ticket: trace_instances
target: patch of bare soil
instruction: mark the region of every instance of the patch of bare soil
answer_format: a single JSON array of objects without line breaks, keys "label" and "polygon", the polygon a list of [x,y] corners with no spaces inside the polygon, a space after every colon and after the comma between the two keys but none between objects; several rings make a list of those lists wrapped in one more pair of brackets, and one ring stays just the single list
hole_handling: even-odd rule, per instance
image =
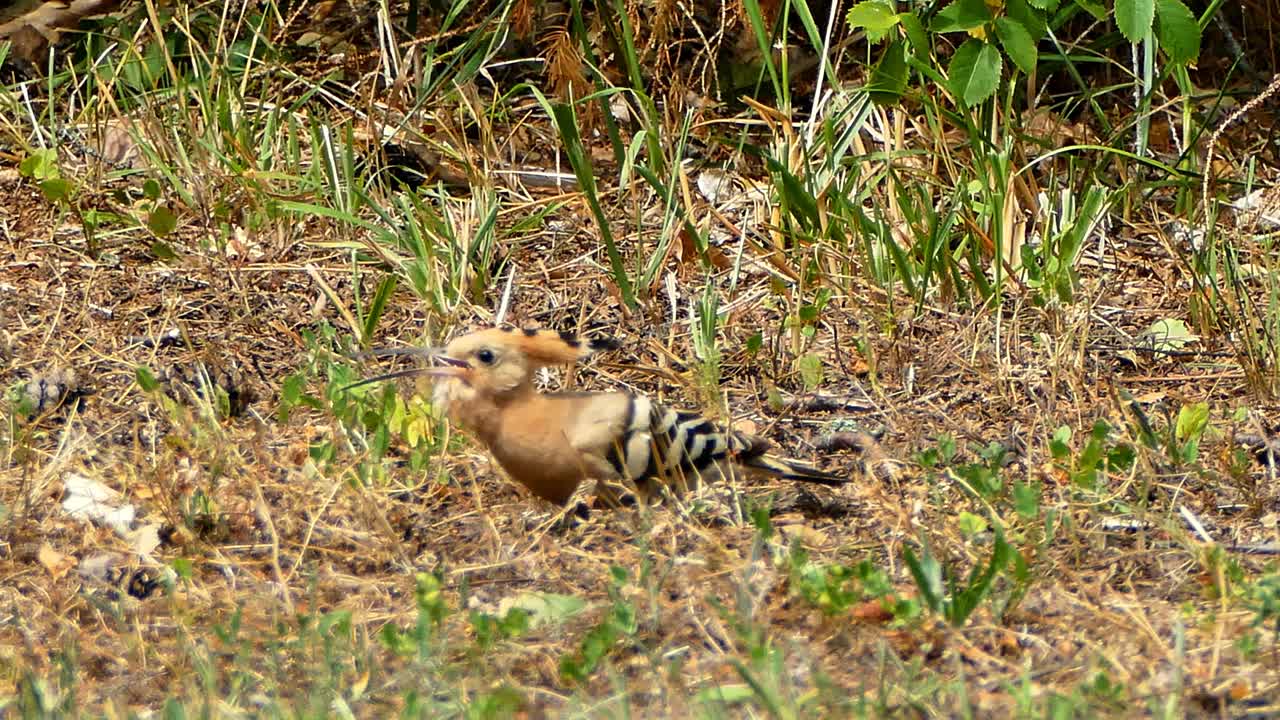
[{"label": "patch of bare soil", "polygon": [[[88,707],[110,699],[154,708],[172,683],[197,673],[186,628],[238,619],[242,627],[267,637],[287,614],[348,609],[370,635],[386,622],[413,625],[415,570],[443,570],[449,593],[464,591],[470,608],[492,608],[521,591],[554,592],[606,605],[611,565],[649,579],[624,590],[641,612],[637,640],[680,659],[680,676],[628,687],[629,702],[642,713],[686,714],[689,693],[712,681],[741,682],[729,661],[749,651],[728,607],[767,627],[802,687],[816,670],[852,694],[875,693],[882,682],[905,682],[911,666],[968,682],[974,706],[996,715],[1011,711],[1018,682],[1075,693],[1100,671],[1124,687],[1117,704],[1186,687],[1186,697],[1211,710],[1275,696],[1276,677],[1259,655],[1243,656],[1236,644],[1253,615],[1217,597],[1229,565],[1203,542],[1260,548],[1276,543],[1276,496],[1259,463],[1232,472],[1232,430],[1270,432],[1229,418],[1238,406],[1270,419],[1276,408],[1259,404],[1226,347],[1206,340],[1185,356],[1137,350],[1136,338],[1157,319],[1186,316],[1187,287],[1164,246],[1125,231],[1090,254],[1080,303],[1050,312],[1013,299],[1000,316],[932,309],[890,325],[863,297],[832,297],[810,347],[825,368],[820,392],[809,393],[789,363],[752,356],[743,348],[763,328],[767,347],[784,346],[782,311],[763,301],[738,303],[723,324],[720,390],[731,413],[797,457],[812,457],[839,425],[880,439],[826,454],[819,461],[856,479],[839,490],[744,484],[740,494],[773,508],[770,542],[732,509],[689,516],[672,507],[599,513],[571,529],[554,528],[552,510],[504,479],[473,443],[455,441],[427,475],[392,466],[386,486],[362,486],[337,466],[314,463],[311,447],[338,435],[332,418],[316,410],[275,417],[283,381],[310,361],[303,335],[325,323],[346,331],[346,319],[315,280],[318,275],[346,303],[354,297],[348,260],[297,242],[252,261],[215,252],[197,231],[179,232],[176,260],[157,261],[140,232],[103,238],[91,254],[79,224],[8,168],[0,172],[0,336],[4,386],[14,388],[74,371],[75,396],[34,418],[15,418],[0,482],[0,499],[9,514],[0,541],[0,642],[5,661],[50,674],[59,652],[75,642]],[[1003,482],[1039,486],[1053,536],[1020,544],[1030,574],[1026,596],[1001,619],[984,604],[961,630],[933,620],[902,628],[874,612],[827,615],[791,590],[785,565],[771,559],[798,543],[813,562],[853,566],[866,559],[888,572],[899,596],[917,594],[900,558],[926,535],[945,563],[964,572],[988,556],[984,544],[960,531],[960,509],[973,507],[964,475],[927,469],[915,460],[944,434],[957,438],[963,459],[994,442],[1004,447]],[[656,296],[640,315],[625,315],[586,230],[504,249],[518,269],[509,322],[618,334],[625,349],[551,385],[633,389],[688,407],[705,401],[689,375],[693,348],[678,310]],[[1149,422],[1165,434],[1181,406],[1205,399],[1223,433],[1205,442],[1195,471],[1142,458],[1129,477],[1110,477],[1114,498],[1133,509],[1117,521],[1074,500],[1072,464],[1097,419],[1124,430]],[[599,613],[523,637],[521,651],[492,656],[485,674],[525,688],[531,713],[555,710],[570,691],[558,668]],[[65,506],[68,476],[88,477],[120,493],[157,532],[158,543],[140,555],[136,539],[76,517]],[[238,399],[231,418],[209,425],[178,388],[171,406],[137,385],[139,365],[177,387],[204,371]],[[411,295],[399,292],[377,343],[402,346],[442,334],[422,324]],[[679,302],[689,303],[701,271],[671,260]],[[191,574],[166,595],[150,579],[177,559]],[[1073,428],[1072,457],[1056,457],[1051,440],[1060,425]],[[1230,559],[1245,572],[1262,571],[1266,556],[1231,551]],[[647,678],[649,657],[617,658],[622,673]],[[768,296],[769,279],[759,276],[738,297]],[[609,695],[610,679],[593,676],[587,689]],[[457,327],[484,321],[480,307]],[[503,289],[485,293],[493,308]]]}]

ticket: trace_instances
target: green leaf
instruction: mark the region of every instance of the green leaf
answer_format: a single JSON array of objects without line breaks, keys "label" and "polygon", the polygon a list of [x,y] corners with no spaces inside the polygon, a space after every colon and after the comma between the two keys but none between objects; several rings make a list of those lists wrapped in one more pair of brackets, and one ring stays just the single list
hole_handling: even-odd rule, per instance
[{"label": "green leaf", "polygon": [[277,415],[278,422],[284,424],[288,422],[291,410],[298,405],[303,395],[306,383],[306,377],[303,373],[299,372],[286,378],[282,385],[281,395]]},{"label": "green leaf", "polygon": [[991,13],[984,0],[956,0],[937,13],[930,25],[930,29],[936,33],[941,33],[959,31],[965,31],[983,26],[993,19]]},{"label": "green leaf", "polygon": [[1018,68],[1028,75],[1034,72],[1037,59],[1036,43],[1028,29],[1018,22],[1007,17],[1002,17],[997,19],[995,24],[996,34],[1002,46],[1010,58]]},{"label": "green leaf", "polygon": [[1016,482],[1012,484],[1012,492],[1015,510],[1023,519],[1030,520],[1039,516],[1041,502],[1041,493],[1039,487],[1035,485]]},{"label": "green leaf", "polygon": [[1200,28],[1194,15],[1181,0],[1156,0],[1155,10],[1158,21],[1156,28],[1156,34],[1161,46],[1168,55],[1170,62],[1181,65],[1193,62],[1198,58],[1201,40]]},{"label": "green leaf", "polygon": [[[1109,12],[1106,6],[1098,0],[1074,0],[1076,5],[1082,8],[1100,22],[1104,21],[1108,18]],[[1042,7],[1034,0],[1029,0],[1037,7]],[[1050,8],[1042,8],[1048,12]]]},{"label": "green leaf", "polygon": [[156,241],[150,244],[150,250],[153,256],[159,260],[166,261],[172,261],[177,259],[177,254],[169,244],[161,241]]},{"label": "green leaf", "polygon": [[823,381],[823,370],[820,358],[814,354],[807,354],[796,359],[795,365],[801,376],[802,381],[806,389],[811,391],[819,387]]},{"label": "green leaf", "polygon": [[881,0],[865,0],[852,6],[846,16],[846,20],[852,29],[865,29],[869,41],[878,42],[884,38],[886,34],[898,24],[899,18],[893,7]]},{"label": "green leaf", "polygon": [[747,702],[755,697],[755,693],[749,685],[743,684],[715,684],[697,692],[694,696],[695,701],[702,704],[716,702],[732,705]]},{"label": "green leaf", "polygon": [[73,186],[70,181],[60,178],[54,178],[38,183],[42,193],[50,202],[65,202],[69,201],[72,195]]},{"label": "green leaf", "polygon": [[1183,349],[1186,345],[1199,339],[1196,335],[1192,334],[1184,322],[1175,318],[1165,318],[1153,322],[1144,332],[1139,335],[1139,340],[1152,350],[1171,352]]},{"label": "green leaf", "polygon": [[148,215],[147,224],[149,230],[159,237],[163,237],[168,235],[176,229],[177,221],[177,217],[167,206],[159,205],[152,210]]},{"label": "green leaf", "polygon": [[1037,43],[1047,36],[1047,25],[1043,11],[1034,7],[1025,0],[1006,0],[1006,16],[1022,25],[1030,36],[1033,43]]},{"label": "green leaf", "polygon": [[59,176],[56,151],[49,149],[42,149],[34,152],[21,162],[19,167],[20,175],[40,181],[53,179]]},{"label": "green leaf", "polygon": [[899,15],[899,20],[905,32],[911,48],[912,55],[918,59],[927,60],[932,48],[926,31],[918,16],[911,13],[903,13]]},{"label": "green leaf", "polygon": [[135,370],[136,381],[143,391],[148,393],[156,391],[161,385],[149,368],[145,366],[138,366]]},{"label": "green leaf", "polygon": [[895,104],[900,100],[906,88],[908,76],[906,60],[906,46],[902,40],[895,40],[886,49],[873,71],[867,87],[868,94],[875,103],[883,105]]},{"label": "green leaf", "polygon": [[362,332],[361,340],[364,344],[372,337],[377,325],[385,311],[387,304],[397,285],[397,275],[387,275],[379,285],[365,317]]},{"label": "green leaf", "polygon": [[1117,26],[1128,41],[1135,44],[1144,39],[1151,29],[1155,10],[1155,0],[1116,0],[1115,7],[1115,18]]},{"label": "green leaf", "polygon": [[[1028,0],[1028,3],[1032,6],[1047,13],[1053,13],[1058,7],[1060,3],[1059,0]],[[1084,2],[1081,0],[1076,0],[1077,5],[1084,8]],[[1103,8],[1104,16],[1105,18],[1105,8]]]},{"label": "green leaf", "polygon": [[1175,428],[1176,437],[1181,443],[1190,440],[1198,440],[1203,434],[1208,422],[1209,410],[1208,405],[1205,401],[1182,406],[1178,415]]},{"label": "green leaf", "polygon": [[973,38],[969,38],[955,52],[948,69],[949,80],[952,92],[968,106],[977,105],[992,95],[998,87],[1002,65],[999,51],[993,46]]},{"label": "green leaf", "polygon": [[957,520],[959,529],[964,536],[970,538],[985,532],[989,529],[989,525],[985,518],[963,510],[959,515]]},{"label": "green leaf", "polygon": [[158,200],[161,195],[161,188],[159,183],[155,179],[149,178],[143,182],[143,193],[146,198],[153,201]]},{"label": "green leaf", "polygon": [[541,592],[530,592],[518,595],[508,601],[504,600],[499,607],[500,612],[508,612],[518,610],[527,613],[532,627],[540,627],[544,625],[560,625],[586,610],[587,602],[576,596]]}]

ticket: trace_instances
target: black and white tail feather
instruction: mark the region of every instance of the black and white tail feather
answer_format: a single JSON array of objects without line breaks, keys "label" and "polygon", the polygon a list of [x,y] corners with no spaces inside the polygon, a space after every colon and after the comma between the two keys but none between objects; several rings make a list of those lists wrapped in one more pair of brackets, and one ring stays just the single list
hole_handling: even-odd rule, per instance
[{"label": "black and white tail feather", "polygon": [[848,482],[847,478],[825,472],[801,463],[767,454],[769,445],[767,441],[741,432],[726,430],[696,413],[671,409],[642,396],[631,396],[626,427],[608,458],[615,471],[643,491],[652,479],[669,486],[696,484],[699,479],[711,480],[723,474],[726,464],[730,463],[780,478],[829,485],[840,485]]}]

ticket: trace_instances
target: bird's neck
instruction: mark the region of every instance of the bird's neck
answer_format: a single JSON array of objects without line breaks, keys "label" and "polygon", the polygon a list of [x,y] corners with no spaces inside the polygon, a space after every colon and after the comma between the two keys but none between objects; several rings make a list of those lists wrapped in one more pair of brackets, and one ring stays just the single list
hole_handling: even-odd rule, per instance
[{"label": "bird's neck", "polygon": [[491,446],[495,443],[502,432],[503,418],[514,407],[531,402],[537,402],[540,396],[531,386],[525,385],[500,394],[478,392],[463,401],[453,403],[450,412],[454,422],[470,430],[483,444]]}]

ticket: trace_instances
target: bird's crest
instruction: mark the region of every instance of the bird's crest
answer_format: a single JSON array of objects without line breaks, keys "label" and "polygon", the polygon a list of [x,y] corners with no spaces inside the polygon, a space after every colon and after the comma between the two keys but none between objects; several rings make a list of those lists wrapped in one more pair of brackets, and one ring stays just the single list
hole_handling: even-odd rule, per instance
[{"label": "bird's crest", "polygon": [[585,358],[598,351],[616,349],[620,344],[612,338],[603,337],[583,339],[569,332],[544,329],[499,327],[477,332],[472,336],[484,336],[485,341],[503,345],[514,346],[536,365],[555,365],[570,364]]}]

